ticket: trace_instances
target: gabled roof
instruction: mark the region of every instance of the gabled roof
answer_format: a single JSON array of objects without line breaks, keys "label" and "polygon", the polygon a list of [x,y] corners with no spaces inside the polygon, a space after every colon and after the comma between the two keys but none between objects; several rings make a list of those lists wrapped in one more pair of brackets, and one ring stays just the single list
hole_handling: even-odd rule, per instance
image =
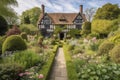
[{"label": "gabled roof", "polygon": [[[51,18],[52,22],[52,24],[73,24],[74,19],[79,15],[77,14],[81,14],[79,13],[47,13],[47,15]],[[39,23],[41,21],[44,15],[42,14],[41,14],[39,19]],[[82,15],[83,21],[86,21],[86,18],[84,14]],[[65,21],[61,21],[60,19],[65,19]]]}]

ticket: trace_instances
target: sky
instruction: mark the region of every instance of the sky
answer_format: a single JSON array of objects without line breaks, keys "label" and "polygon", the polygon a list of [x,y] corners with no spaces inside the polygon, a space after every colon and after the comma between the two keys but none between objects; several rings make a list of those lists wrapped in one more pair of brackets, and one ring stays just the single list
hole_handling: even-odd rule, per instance
[{"label": "sky", "polygon": [[30,9],[34,7],[40,7],[41,9],[41,4],[44,4],[45,6],[45,12],[51,12],[49,13],[58,12],[63,12],[67,13],[71,12],[69,13],[79,12],[79,6],[82,5],[83,5],[83,10],[85,11],[86,8],[90,8],[93,7],[97,9],[98,8],[107,3],[118,4],[120,7],[120,0],[17,0],[18,4],[18,7],[13,7],[16,12],[20,15],[21,15],[23,11]]}]

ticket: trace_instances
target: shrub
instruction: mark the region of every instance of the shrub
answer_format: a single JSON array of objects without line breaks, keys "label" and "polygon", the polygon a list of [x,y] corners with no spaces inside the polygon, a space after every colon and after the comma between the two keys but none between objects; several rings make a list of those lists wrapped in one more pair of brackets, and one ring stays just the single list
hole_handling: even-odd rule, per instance
[{"label": "shrub", "polygon": [[111,42],[104,42],[99,46],[98,53],[100,55],[104,55],[108,54],[110,50],[114,47],[114,44]]},{"label": "shrub", "polygon": [[84,22],[82,26],[82,32],[80,33],[85,34],[89,34],[91,31],[91,22]]},{"label": "shrub", "polygon": [[110,57],[112,60],[113,61],[117,63],[120,63],[120,45],[118,45],[114,47],[110,52]]},{"label": "shrub", "polygon": [[70,34],[70,37],[77,37],[77,35],[80,35],[80,30],[76,29],[71,29],[68,33],[69,36]]},{"label": "shrub", "polygon": [[21,73],[23,70],[23,68],[20,64],[16,63],[11,63],[13,64],[9,63],[4,63],[6,64],[0,64],[0,80],[16,80],[20,77],[18,77],[19,73]]},{"label": "shrub", "polygon": [[2,53],[2,45],[5,39],[5,37],[0,37],[0,56]]},{"label": "shrub", "polygon": [[114,36],[109,38],[109,41],[112,41],[113,43],[118,44],[120,43],[120,34],[118,34]]},{"label": "shrub", "polygon": [[26,32],[22,32],[21,35],[21,36],[23,39],[27,40],[27,36]]},{"label": "shrub", "polygon": [[[85,65],[84,66],[84,61],[83,63],[77,63],[76,66],[77,68],[76,69],[79,80],[119,80],[120,78],[120,64],[111,63],[107,64],[105,64],[101,63],[96,65],[97,64],[87,64]],[[83,64],[82,66],[81,64],[82,64]]]},{"label": "shrub", "polygon": [[8,36],[13,35],[17,35],[21,33],[21,32],[17,26],[15,25],[11,28],[13,29],[9,29],[9,31],[5,34]]},{"label": "shrub", "polygon": [[100,37],[99,33],[94,32],[92,33],[91,33],[87,36],[99,38]]},{"label": "shrub", "polygon": [[91,27],[92,33],[94,32],[97,33],[104,35],[107,35],[112,31],[116,30],[118,27],[116,26],[117,24],[115,20],[93,20],[92,25],[92,29]]},{"label": "shrub", "polygon": [[37,27],[36,27],[32,24],[22,24],[21,26],[20,24],[20,29],[22,32],[26,32],[27,34],[31,34],[32,35],[36,34],[37,30],[38,31]]},{"label": "shrub", "polygon": [[34,51],[28,50],[24,50],[26,51],[20,51],[15,53],[14,57],[14,61],[22,65],[26,68],[33,67],[31,66],[37,65],[37,64],[42,62],[42,59],[40,55],[33,52]]},{"label": "shrub", "polygon": [[9,36],[4,42],[2,48],[2,53],[5,53],[5,51],[10,51],[23,50],[27,49],[27,46],[23,39],[19,36],[15,35],[11,35],[13,36]]},{"label": "shrub", "polygon": [[5,17],[0,16],[0,35],[4,35],[8,28],[8,26],[7,21],[3,18]]}]

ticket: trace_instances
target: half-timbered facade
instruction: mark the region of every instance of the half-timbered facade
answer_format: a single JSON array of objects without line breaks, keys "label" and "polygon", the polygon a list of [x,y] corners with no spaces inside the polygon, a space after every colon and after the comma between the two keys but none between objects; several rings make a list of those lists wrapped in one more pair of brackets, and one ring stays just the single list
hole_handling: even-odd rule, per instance
[{"label": "half-timbered facade", "polygon": [[83,13],[83,7],[84,6],[80,5],[80,11],[77,13],[45,13],[45,8],[44,10],[45,6],[43,4],[42,7],[42,14],[41,12],[40,17],[38,23],[38,27],[43,35],[46,36],[51,36],[53,33],[56,27],[58,27],[58,24],[60,28],[61,27],[66,26],[65,30],[64,30],[58,34],[60,35],[58,36],[63,36],[63,39],[65,37],[67,32],[71,29],[76,29],[74,28],[81,29],[82,23],[86,21],[85,15]]}]

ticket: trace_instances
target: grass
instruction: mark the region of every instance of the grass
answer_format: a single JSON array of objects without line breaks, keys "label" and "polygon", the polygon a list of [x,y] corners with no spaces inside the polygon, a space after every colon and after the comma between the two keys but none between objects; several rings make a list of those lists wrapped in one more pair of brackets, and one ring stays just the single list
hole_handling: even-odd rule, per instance
[{"label": "grass", "polygon": [[75,69],[75,66],[69,53],[67,47],[67,45],[65,45],[63,46],[64,52],[64,53],[66,61],[67,70],[68,80],[78,80],[77,75],[77,73]]},{"label": "grass", "polygon": [[58,46],[56,45],[53,50],[53,53],[52,51],[48,60],[43,66],[39,73],[44,75],[44,79],[42,80],[47,80],[49,76],[49,73],[51,69],[53,63],[57,50]]}]

